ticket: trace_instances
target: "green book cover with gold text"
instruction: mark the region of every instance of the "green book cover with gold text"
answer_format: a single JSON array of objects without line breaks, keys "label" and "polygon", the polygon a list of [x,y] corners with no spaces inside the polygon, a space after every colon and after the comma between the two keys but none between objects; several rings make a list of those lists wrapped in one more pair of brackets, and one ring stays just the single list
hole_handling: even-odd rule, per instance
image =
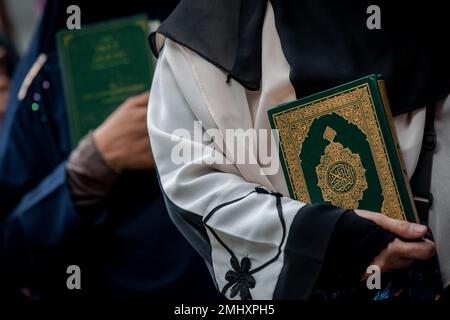
[{"label": "green book cover with gold text", "polygon": [[401,156],[383,80],[379,75],[372,75],[274,108],[268,111],[271,127],[278,130],[280,160],[291,197],[306,203],[327,203],[343,208],[354,209],[358,208],[382,213],[393,218],[417,222],[417,215],[408,180]]},{"label": "green book cover with gold text", "polygon": [[57,35],[58,51],[65,93],[72,145],[76,146],[81,137],[102,123],[108,115],[114,111],[124,100],[130,96],[139,94],[150,89],[154,68],[154,60],[150,53],[147,38],[149,30],[149,23],[146,15],[138,15],[85,26],[80,30],[68,30],[60,31]]}]

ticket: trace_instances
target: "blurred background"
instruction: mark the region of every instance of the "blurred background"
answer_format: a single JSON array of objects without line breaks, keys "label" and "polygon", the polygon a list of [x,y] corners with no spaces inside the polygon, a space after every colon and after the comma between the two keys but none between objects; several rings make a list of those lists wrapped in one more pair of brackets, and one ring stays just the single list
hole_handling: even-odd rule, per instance
[{"label": "blurred background", "polygon": [[9,93],[11,80],[15,67],[19,59],[19,56],[24,54],[30,42],[38,20],[38,16],[41,14],[44,2],[40,0],[22,0],[18,1],[10,0],[0,0],[0,129],[2,126],[3,114],[4,114]]},{"label": "blurred background", "polygon": [[19,54],[23,54],[30,41],[33,32],[36,26],[39,14],[42,10],[42,6],[44,1],[40,0],[0,0],[0,10],[1,32],[9,36],[17,49]]},{"label": "blurred background", "polygon": [[[146,115],[154,61],[150,53],[148,34],[154,24],[164,20],[177,5],[178,0],[131,0],[107,3],[90,0],[0,0],[0,306],[5,300],[86,299],[108,298],[125,299],[223,299],[214,286],[204,261],[179,232],[169,218],[158,183],[147,130]],[[80,141],[71,141],[69,120],[74,118],[66,106],[72,102],[66,99],[64,82],[69,78],[63,71],[69,66],[58,51],[57,36],[59,32],[82,32],[93,24],[104,26],[90,29],[96,38],[86,46],[82,43],[71,57],[78,75],[84,89],[73,96],[84,97],[87,91],[107,93],[113,97],[112,111],[87,130]],[[108,48],[102,59],[117,60],[116,47],[128,58],[99,69],[88,68],[95,48],[103,52]],[[74,4],[80,6],[82,30],[68,30],[66,22],[68,18],[67,8]],[[82,278],[71,283],[69,270],[81,270]],[[102,105],[96,104],[86,110],[87,114],[98,111]],[[103,81],[85,81],[98,75]],[[116,92],[126,92],[118,101]]]}]

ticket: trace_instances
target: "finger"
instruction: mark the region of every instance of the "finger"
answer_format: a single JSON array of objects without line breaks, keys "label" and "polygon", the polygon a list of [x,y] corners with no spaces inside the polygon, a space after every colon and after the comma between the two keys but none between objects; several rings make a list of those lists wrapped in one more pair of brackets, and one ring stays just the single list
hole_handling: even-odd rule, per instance
[{"label": "finger", "polygon": [[427,239],[419,242],[405,242],[397,239],[395,239],[399,241],[394,241],[393,245],[391,249],[393,254],[405,258],[417,260],[427,260],[434,256],[436,252],[436,248],[435,244],[431,241]]},{"label": "finger", "polygon": [[364,210],[356,210],[355,212],[359,215],[374,222],[384,229],[402,238],[407,239],[419,239],[424,237],[428,231],[428,229],[426,226],[401,220],[390,218],[382,214],[372,212]]},{"label": "finger", "polygon": [[150,92],[145,92],[138,95],[130,97],[127,100],[128,103],[134,106],[138,106],[142,107],[143,106],[147,106],[148,100],[149,100]]},{"label": "finger", "polygon": [[383,217],[379,220],[382,222],[380,226],[389,231],[404,239],[421,239],[427,234],[428,230],[426,226],[414,223],[409,222],[404,220],[398,220],[394,219],[381,215]]},{"label": "finger", "polygon": [[390,259],[384,266],[380,267],[381,272],[389,272],[395,270],[404,269],[410,267],[414,261],[413,259],[403,258],[398,258],[398,257],[394,259]]},{"label": "finger", "polygon": [[[412,264],[414,260],[393,255],[392,253],[385,249],[380,255],[376,257],[369,267],[375,265],[379,267],[382,273],[389,272],[393,270],[407,268]],[[370,275],[367,268],[365,276]]]},{"label": "finger", "polygon": [[147,108],[142,108],[138,107],[128,111],[131,113],[131,118],[135,121],[139,123],[145,123],[146,126],[147,120]]}]

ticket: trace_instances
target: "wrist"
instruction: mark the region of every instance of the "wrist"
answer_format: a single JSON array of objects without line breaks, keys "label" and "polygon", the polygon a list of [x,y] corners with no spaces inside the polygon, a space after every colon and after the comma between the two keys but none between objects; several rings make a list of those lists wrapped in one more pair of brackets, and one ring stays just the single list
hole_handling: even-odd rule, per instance
[{"label": "wrist", "polygon": [[82,139],[76,149],[74,149],[69,157],[66,165],[67,173],[67,181],[72,198],[77,208],[88,208],[100,203],[106,198],[119,175],[104,159],[94,141],[92,132]]},{"label": "wrist", "polygon": [[115,141],[110,138],[108,134],[103,131],[102,126],[93,131],[92,135],[93,141],[95,145],[101,156],[107,165],[111,167],[115,172],[120,173],[123,171],[124,167],[121,155],[118,151],[119,149],[115,147]]}]

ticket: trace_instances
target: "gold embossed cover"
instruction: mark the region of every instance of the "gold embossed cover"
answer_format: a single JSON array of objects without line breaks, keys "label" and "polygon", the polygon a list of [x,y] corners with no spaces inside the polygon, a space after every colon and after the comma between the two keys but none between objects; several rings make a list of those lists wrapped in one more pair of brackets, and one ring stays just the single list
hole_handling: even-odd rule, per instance
[{"label": "gold embossed cover", "polygon": [[417,215],[408,180],[401,157],[383,80],[379,75],[371,75],[360,79],[269,110],[269,118],[272,128],[278,130],[280,145],[280,159],[291,198],[307,203],[327,203],[344,208],[354,209],[358,208],[382,213],[393,218],[417,222]]}]

